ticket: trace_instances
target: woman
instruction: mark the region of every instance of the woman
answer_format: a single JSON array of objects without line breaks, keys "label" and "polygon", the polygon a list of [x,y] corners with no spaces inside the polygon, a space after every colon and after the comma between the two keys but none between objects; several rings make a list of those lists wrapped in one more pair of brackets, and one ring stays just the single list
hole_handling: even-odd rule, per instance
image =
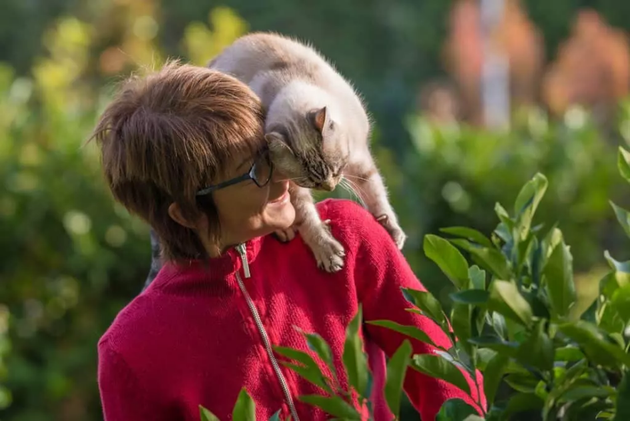
[{"label": "woman", "polygon": [[[94,133],[101,148],[105,176],[116,200],[151,224],[160,239],[165,264],[149,287],[121,311],[99,343],[99,387],[106,421],[198,420],[200,403],[223,420],[228,419],[239,392],[243,386],[256,402],[257,419],[267,420],[281,408],[281,419],[322,420],[326,414],[297,400],[302,395],[322,392],[279,364],[273,345],[309,350],[299,330],[320,333],[331,345],[337,372],[341,373],[345,330],[361,303],[365,320],[388,319],[422,329],[438,344],[448,346],[444,333],[429,319],[404,310],[409,307],[401,293],[400,287],[423,288],[384,229],[361,207],[349,201],[327,200],[317,207],[323,219],[330,219],[333,232],[347,250],[345,269],[332,275],[318,269],[311,254],[299,237],[284,245],[268,234],[292,226],[296,215],[288,197],[288,182],[272,168],[263,139],[263,111],[257,97],[243,84],[229,76],[206,69],[170,63],[160,71],[143,78],[130,78],[102,116]],[[446,398],[458,397],[474,403],[464,392],[446,383],[409,370],[404,388],[424,420],[432,420]],[[405,338],[389,330],[366,324],[363,328],[368,342],[391,356]],[[386,413],[382,395],[383,359],[371,358],[376,380],[374,403],[378,414]],[[414,353],[432,352],[426,344],[413,342]]]}]

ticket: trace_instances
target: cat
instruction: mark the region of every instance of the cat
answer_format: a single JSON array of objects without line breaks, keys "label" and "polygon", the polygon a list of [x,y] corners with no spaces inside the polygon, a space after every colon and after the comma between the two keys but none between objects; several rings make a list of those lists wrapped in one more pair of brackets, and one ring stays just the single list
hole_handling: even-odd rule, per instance
[{"label": "cat", "polygon": [[367,209],[384,227],[391,236],[399,249],[403,247],[406,237],[398,222],[397,216],[389,202],[386,188],[369,149],[370,125],[369,117],[361,99],[349,82],[314,48],[297,40],[276,33],[256,32],[240,37],[206,65],[210,68],[229,74],[248,85],[260,98],[266,110],[265,135],[273,163],[290,181],[290,196],[296,211],[296,220],[293,228],[275,233],[283,241],[292,240],[296,228],[315,256],[318,266],[329,272],[339,271],[344,265],[345,249],[331,234],[327,221],[322,221],[315,207],[310,189],[332,191],[340,183],[352,189]]}]

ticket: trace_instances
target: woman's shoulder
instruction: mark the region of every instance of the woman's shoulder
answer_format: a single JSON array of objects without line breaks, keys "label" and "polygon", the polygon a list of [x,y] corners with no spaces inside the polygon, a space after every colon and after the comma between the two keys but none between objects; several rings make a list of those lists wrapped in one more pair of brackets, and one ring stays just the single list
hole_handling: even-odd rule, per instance
[{"label": "woman's shoulder", "polygon": [[372,219],[374,219],[367,210],[357,202],[347,199],[326,199],[317,203],[316,206],[321,218],[347,222],[353,224],[360,224]]},{"label": "woman's shoulder", "polygon": [[362,241],[378,242],[382,238],[387,238],[388,236],[382,225],[378,223],[374,217],[361,205],[354,201],[346,199],[326,199],[316,204],[321,220],[330,220],[333,233],[337,238],[345,242]]}]

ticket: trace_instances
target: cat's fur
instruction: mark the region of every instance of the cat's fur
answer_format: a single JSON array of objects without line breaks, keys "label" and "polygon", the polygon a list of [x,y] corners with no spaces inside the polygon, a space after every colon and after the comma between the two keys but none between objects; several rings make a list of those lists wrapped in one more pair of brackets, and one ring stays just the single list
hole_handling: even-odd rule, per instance
[{"label": "cat's fur", "polygon": [[[397,217],[388,200],[386,189],[369,149],[370,121],[361,100],[350,84],[319,54],[311,47],[281,35],[269,33],[254,33],[241,37],[210,61],[209,67],[232,75],[248,85],[260,97],[266,110],[266,136],[275,166],[291,180],[290,192],[292,202],[296,210],[296,227],[305,242],[313,251],[319,266],[332,273],[343,266],[344,248],[331,234],[326,221],[321,221],[317,212],[309,189],[333,190],[343,177],[353,188],[367,209],[378,219],[391,235],[399,248],[403,246],[406,236],[398,224]],[[293,230],[277,233],[284,240],[292,239]]]}]

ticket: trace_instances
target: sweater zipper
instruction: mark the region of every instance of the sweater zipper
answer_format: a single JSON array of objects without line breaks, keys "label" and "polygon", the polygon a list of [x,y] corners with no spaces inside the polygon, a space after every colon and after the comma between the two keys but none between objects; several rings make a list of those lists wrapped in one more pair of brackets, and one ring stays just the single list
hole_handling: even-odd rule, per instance
[{"label": "sweater zipper", "polygon": [[[238,271],[236,273],[237,281],[251,312],[269,358],[270,358],[273,368],[279,380],[289,407],[292,416],[295,421],[300,421],[285,378],[281,370],[278,362],[274,355],[270,341],[259,314],[244,284]],[[242,243],[235,247],[240,255],[245,277],[250,279],[251,275],[246,252],[245,244]]]}]

